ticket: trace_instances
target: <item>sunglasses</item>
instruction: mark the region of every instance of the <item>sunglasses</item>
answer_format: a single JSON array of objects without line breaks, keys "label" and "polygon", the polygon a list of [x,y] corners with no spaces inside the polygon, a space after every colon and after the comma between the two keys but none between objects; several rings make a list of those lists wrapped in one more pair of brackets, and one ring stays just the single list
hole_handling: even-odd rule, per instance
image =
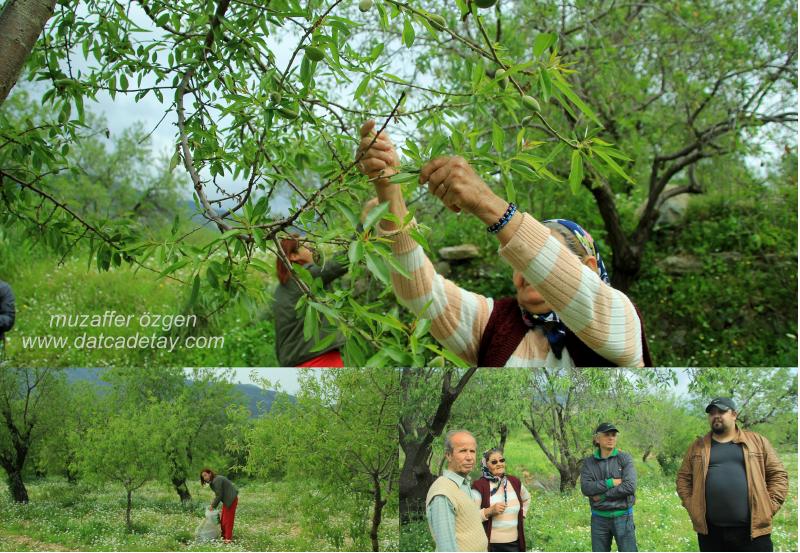
[{"label": "sunglasses", "polygon": [[489,461],[489,464],[494,465],[498,464],[499,463],[504,463],[506,462],[505,458],[499,458],[501,459],[497,459]]}]

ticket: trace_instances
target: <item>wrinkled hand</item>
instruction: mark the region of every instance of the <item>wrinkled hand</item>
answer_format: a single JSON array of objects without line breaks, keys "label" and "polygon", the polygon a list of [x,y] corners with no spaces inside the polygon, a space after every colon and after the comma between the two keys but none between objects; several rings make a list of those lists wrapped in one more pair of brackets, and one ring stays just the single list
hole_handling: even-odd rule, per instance
[{"label": "wrinkled hand", "polygon": [[441,200],[448,209],[458,212],[463,210],[480,217],[483,212],[497,207],[498,200],[502,207],[501,215],[507,205],[495,195],[464,158],[457,157],[441,157],[433,159],[421,169],[419,180],[420,184],[428,183],[429,191]]},{"label": "wrinkled hand", "polygon": [[[375,136],[375,120],[369,120],[362,125],[360,132],[361,140],[355,157],[359,160],[357,164],[360,171],[372,179],[376,188],[392,186],[388,178],[397,173],[400,163],[398,155],[392,142],[385,130],[379,134],[373,143]],[[359,158],[363,151],[363,156]]]},{"label": "wrinkled hand", "polygon": [[617,486],[621,484],[623,480],[621,479],[615,478],[613,479],[612,479],[614,486]]},{"label": "wrinkled hand", "polygon": [[496,503],[489,508],[489,516],[494,516],[498,515],[502,513],[506,510],[506,503]]},{"label": "wrinkled hand", "polygon": [[591,498],[590,499],[595,502],[597,502],[601,500],[601,497],[596,495],[595,496],[591,496]]}]

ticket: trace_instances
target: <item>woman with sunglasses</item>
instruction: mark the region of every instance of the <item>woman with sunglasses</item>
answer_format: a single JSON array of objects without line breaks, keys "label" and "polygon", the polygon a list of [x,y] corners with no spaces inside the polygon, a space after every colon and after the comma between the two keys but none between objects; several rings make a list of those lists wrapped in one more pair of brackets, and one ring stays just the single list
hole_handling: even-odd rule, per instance
[{"label": "woman with sunglasses", "polygon": [[524,521],[530,502],[530,494],[519,479],[506,473],[506,464],[502,448],[497,447],[485,451],[481,460],[482,476],[472,483],[474,501],[480,508],[484,527],[489,543],[489,551],[526,551],[524,531]]}]

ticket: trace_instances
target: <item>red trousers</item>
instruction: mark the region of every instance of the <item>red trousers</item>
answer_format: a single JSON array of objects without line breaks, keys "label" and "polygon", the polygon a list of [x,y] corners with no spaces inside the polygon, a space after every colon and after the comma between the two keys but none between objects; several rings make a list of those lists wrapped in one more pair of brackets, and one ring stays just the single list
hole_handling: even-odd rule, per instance
[{"label": "red trousers", "polygon": [[322,368],[327,367],[342,367],[344,366],[342,357],[338,349],[329,351],[298,365],[298,367],[318,367]]},{"label": "red trousers", "polygon": [[228,507],[223,504],[220,520],[222,539],[225,541],[230,541],[232,537],[234,523],[235,513],[238,503],[238,496],[229,507]]}]

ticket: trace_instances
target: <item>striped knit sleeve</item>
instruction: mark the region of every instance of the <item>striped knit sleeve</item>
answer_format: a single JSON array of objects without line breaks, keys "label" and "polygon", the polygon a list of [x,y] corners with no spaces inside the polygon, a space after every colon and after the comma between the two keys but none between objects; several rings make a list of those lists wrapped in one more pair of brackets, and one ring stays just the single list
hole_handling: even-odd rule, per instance
[{"label": "striped knit sleeve", "polygon": [[406,232],[385,235],[392,240],[392,252],[399,263],[409,274],[411,278],[407,278],[393,270],[391,276],[394,291],[400,303],[409,309],[417,316],[431,320],[431,334],[440,344],[463,359],[471,365],[477,364],[479,344],[493,307],[493,301],[489,298],[463,289],[437,273],[421,246]]},{"label": "striped knit sleeve", "polygon": [[603,282],[595,271],[586,266],[558,239],[550,234],[550,230],[527,214],[523,214],[522,222],[512,239],[499,251],[502,256],[515,270],[522,272],[525,278],[553,308],[565,325],[593,350],[618,365],[632,367],[643,366],[641,325],[634,307],[626,295]]}]

